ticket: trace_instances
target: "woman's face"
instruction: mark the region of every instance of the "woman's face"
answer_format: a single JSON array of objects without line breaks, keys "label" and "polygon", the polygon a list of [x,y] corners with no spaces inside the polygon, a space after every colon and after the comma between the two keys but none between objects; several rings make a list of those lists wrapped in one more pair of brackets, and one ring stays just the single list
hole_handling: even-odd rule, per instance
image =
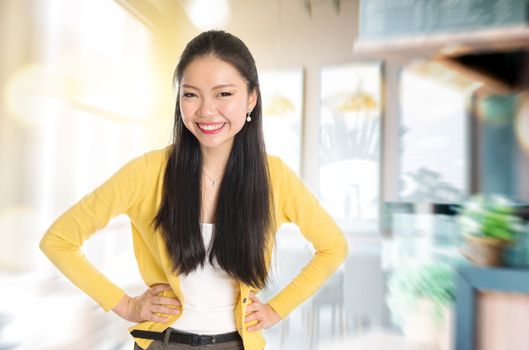
[{"label": "woman's face", "polygon": [[212,56],[195,58],[185,69],[182,76],[179,89],[180,97],[180,109],[184,125],[198,140],[202,149],[224,148],[228,151],[231,149],[235,135],[243,128],[246,121],[246,114],[256,106],[256,92],[248,93],[246,81],[232,65]]}]

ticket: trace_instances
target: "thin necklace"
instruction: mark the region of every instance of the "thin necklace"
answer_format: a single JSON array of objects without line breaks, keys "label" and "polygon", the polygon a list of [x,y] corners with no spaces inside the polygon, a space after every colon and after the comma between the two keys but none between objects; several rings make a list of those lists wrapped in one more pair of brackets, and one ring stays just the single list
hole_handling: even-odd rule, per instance
[{"label": "thin necklace", "polygon": [[203,170],[204,174],[211,180],[211,184],[214,188],[217,182],[217,180],[212,178],[212,177],[208,175],[204,169]]}]

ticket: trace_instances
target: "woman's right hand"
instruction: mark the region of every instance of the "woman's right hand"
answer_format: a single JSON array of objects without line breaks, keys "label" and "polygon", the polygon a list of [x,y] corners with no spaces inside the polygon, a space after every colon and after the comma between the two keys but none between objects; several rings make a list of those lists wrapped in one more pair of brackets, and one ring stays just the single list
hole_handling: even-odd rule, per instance
[{"label": "woman's right hand", "polygon": [[121,317],[126,320],[137,323],[145,321],[151,321],[163,323],[168,321],[168,317],[160,316],[155,313],[160,313],[170,315],[177,315],[180,311],[174,307],[176,307],[181,305],[177,298],[172,298],[159,296],[158,294],[167,290],[172,290],[169,284],[158,284],[152,286],[139,296],[132,298],[125,294],[116,307],[112,310]]}]

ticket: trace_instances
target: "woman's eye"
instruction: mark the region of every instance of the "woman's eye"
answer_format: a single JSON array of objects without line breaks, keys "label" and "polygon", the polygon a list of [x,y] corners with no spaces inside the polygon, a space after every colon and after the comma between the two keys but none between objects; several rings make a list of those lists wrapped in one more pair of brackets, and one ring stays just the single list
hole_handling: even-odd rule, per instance
[{"label": "woman's eye", "polygon": [[182,94],[184,95],[183,96],[186,98],[191,98],[197,96],[193,93],[187,92]]},{"label": "woman's eye", "polygon": [[229,92],[221,92],[220,95],[221,97],[225,97],[230,96],[233,94]]}]

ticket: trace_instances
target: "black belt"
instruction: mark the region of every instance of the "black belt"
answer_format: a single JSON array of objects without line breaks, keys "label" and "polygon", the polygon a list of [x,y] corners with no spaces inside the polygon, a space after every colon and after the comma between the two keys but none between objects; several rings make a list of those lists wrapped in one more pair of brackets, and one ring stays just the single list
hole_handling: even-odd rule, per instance
[{"label": "black belt", "polygon": [[241,340],[240,334],[236,331],[228,333],[212,335],[201,335],[189,333],[183,333],[168,327],[164,332],[156,332],[140,330],[134,330],[130,333],[133,337],[138,338],[157,340],[168,342],[185,344],[193,346],[198,346],[209,345],[237,340]]}]

